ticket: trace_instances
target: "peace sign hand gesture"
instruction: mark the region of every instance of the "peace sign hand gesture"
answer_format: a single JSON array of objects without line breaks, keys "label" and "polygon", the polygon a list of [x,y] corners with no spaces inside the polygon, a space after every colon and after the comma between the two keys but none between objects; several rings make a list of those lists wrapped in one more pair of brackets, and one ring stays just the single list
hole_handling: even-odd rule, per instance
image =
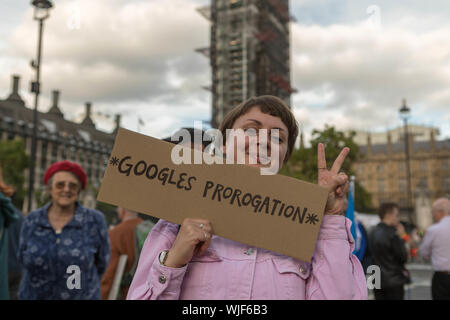
[{"label": "peace sign hand gesture", "polygon": [[321,143],[318,144],[318,184],[323,187],[327,188],[329,191],[327,202],[324,215],[344,215],[347,207],[347,202],[346,193],[348,192],[349,186],[348,176],[344,173],[339,171],[350,149],[346,147],[342,150],[334,162],[332,168],[328,171],[326,162],[324,145]]}]

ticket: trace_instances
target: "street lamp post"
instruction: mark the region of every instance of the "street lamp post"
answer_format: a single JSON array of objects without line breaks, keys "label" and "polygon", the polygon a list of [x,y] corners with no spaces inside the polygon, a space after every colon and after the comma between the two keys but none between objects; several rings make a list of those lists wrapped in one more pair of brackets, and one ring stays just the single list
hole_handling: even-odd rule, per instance
[{"label": "street lamp post", "polygon": [[411,176],[410,167],[410,157],[409,144],[408,125],[407,123],[410,116],[410,108],[406,105],[406,101],[404,98],[402,101],[402,106],[399,111],[404,123],[405,159],[406,165],[407,189],[407,206],[409,223],[411,224],[413,223],[412,214],[413,207],[412,204]]},{"label": "street lamp post", "polygon": [[28,200],[28,212],[30,212],[32,207],[35,172],[36,153],[38,117],[38,102],[40,91],[40,76],[41,54],[42,41],[43,21],[49,17],[49,11],[53,6],[50,0],[33,0],[31,4],[34,6],[34,14],[33,18],[38,21],[39,25],[38,41],[37,60],[32,60],[31,65],[36,71],[36,79],[31,84],[31,92],[35,94],[33,117],[33,128],[31,148],[31,157],[29,169],[29,177]]}]

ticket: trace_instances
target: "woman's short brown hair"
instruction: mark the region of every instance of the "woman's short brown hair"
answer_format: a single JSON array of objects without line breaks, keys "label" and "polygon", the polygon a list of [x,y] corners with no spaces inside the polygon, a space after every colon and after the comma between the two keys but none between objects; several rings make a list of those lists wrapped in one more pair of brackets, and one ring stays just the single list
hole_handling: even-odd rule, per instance
[{"label": "woman's short brown hair", "polygon": [[288,129],[288,147],[284,162],[285,164],[292,153],[299,131],[297,122],[293,114],[284,101],[277,97],[269,95],[262,95],[264,96],[253,97],[243,102],[227,113],[219,127],[223,137],[223,143],[226,144],[226,130],[231,129],[238,118],[250,111],[251,108],[258,106],[262,113],[277,117],[281,119]]}]

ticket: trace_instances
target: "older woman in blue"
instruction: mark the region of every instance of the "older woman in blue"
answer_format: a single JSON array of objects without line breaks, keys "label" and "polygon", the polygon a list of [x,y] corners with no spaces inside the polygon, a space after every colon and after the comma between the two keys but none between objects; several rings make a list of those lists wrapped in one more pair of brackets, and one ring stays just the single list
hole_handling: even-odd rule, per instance
[{"label": "older woman in blue", "polygon": [[44,183],[48,185],[51,196],[51,202],[29,214],[23,223],[21,233],[19,248],[19,257],[25,269],[19,290],[19,299],[100,299],[100,280],[109,262],[109,243],[107,226],[103,214],[95,210],[84,208],[78,201],[79,191],[85,187],[87,178],[85,173],[79,165],[68,161],[60,161],[49,167],[44,176]]}]

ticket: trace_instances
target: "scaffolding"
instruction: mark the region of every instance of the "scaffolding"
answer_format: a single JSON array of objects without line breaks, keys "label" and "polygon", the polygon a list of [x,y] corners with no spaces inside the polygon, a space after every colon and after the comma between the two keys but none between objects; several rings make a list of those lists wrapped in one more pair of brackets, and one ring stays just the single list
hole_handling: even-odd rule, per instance
[{"label": "scaffolding", "polygon": [[289,0],[211,0],[211,5],[196,9],[211,22],[210,44],[209,48],[201,48],[195,50],[210,59],[212,75],[211,85],[203,86],[212,92],[212,126],[217,127],[227,112],[241,102],[252,96],[268,94],[278,96],[290,106],[290,96],[297,91],[290,85],[290,56],[289,23],[292,19],[289,13]]}]

